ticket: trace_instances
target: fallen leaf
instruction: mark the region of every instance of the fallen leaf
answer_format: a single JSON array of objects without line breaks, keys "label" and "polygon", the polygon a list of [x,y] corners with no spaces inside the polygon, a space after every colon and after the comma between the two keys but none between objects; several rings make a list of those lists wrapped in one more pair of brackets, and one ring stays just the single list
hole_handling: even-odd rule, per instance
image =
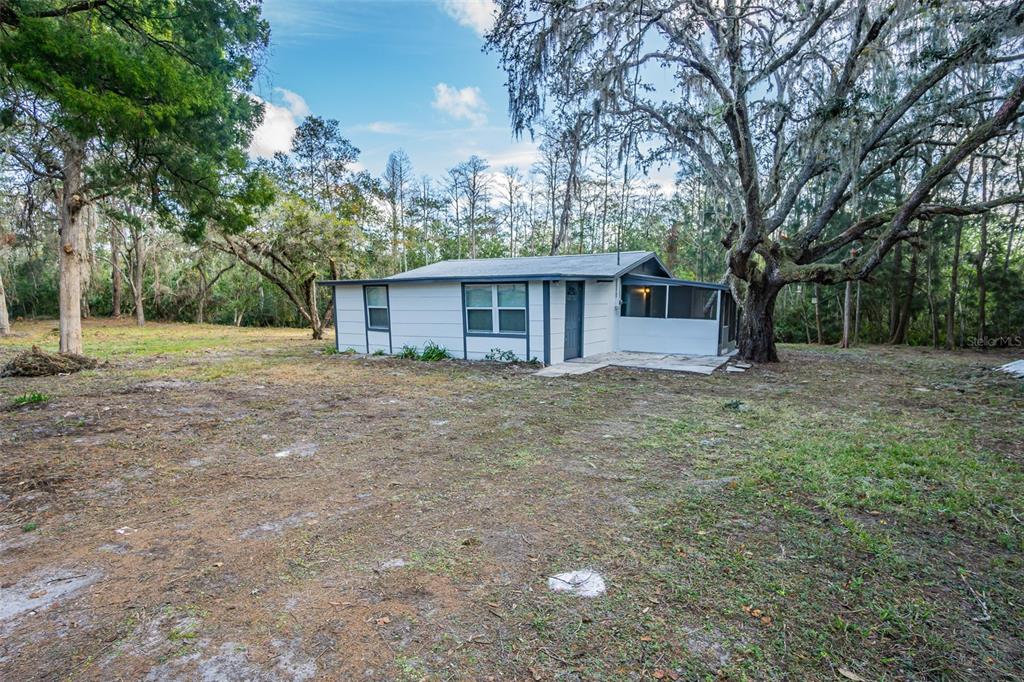
[{"label": "fallen leaf", "polygon": [[531,674],[533,680],[538,681],[543,679],[542,675],[539,669],[532,667],[529,670]]},{"label": "fallen leaf", "polygon": [[650,636],[646,636],[646,635],[640,637],[640,641],[648,642],[653,640],[654,639]]},{"label": "fallen leaf", "polygon": [[383,625],[390,623],[390,618],[387,616],[386,616],[376,619],[376,623],[378,626]]},{"label": "fallen leaf", "polygon": [[854,682],[867,682],[864,678],[857,674],[843,667],[839,667],[838,671],[841,676]]},{"label": "fallen leaf", "polygon": [[666,675],[665,671],[659,669],[654,671],[653,676],[657,679],[663,679]]},{"label": "fallen leaf", "polygon": [[755,608],[750,611],[751,615],[755,617],[760,617],[763,613],[761,609],[757,609]]},{"label": "fallen leaf", "polygon": [[760,620],[763,625],[767,625],[771,624],[772,620],[770,616],[765,615],[760,618]]}]

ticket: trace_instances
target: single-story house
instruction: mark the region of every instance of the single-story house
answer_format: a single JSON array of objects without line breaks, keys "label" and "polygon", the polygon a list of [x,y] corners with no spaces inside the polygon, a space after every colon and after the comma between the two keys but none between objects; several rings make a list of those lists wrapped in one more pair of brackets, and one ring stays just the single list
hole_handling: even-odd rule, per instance
[{"label": "single-story house", "polygon": [[502,356],[553,364],[610,351],[632,351],[694,355],[720,355],[735,348],[737,307],[726,285],[674,279],[654,252],[615,252],[599,254],[441,261],[382,279],[320,281],[320,285],[333,288],[337,350],[394,354],[407,345],[421,350],[429,341],[445,347],[453,356],[468,359]]}]

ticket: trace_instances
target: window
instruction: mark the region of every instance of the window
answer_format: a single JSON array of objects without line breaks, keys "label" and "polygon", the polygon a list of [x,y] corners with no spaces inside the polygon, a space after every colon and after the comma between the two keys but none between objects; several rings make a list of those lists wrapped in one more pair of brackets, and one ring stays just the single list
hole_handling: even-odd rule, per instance
[{"label": "window", "polygon": [[526,283],[502,283],[500,284],[465,284],[464,302],[467,332],[471,334],[490,334],[525,335],[527,328]]},{"label": "window", "polygon": [[627,317],[667,318],[678,319],[716,319],[717,307],[717,290],[683,285],[623,285],[622,292],[621,315]]},{"label": "window", "polygon": [[389,330],[389,315],[387,286],[367,286],[364,290],[368,325],[368,329],[375,330],[385,331]]}]

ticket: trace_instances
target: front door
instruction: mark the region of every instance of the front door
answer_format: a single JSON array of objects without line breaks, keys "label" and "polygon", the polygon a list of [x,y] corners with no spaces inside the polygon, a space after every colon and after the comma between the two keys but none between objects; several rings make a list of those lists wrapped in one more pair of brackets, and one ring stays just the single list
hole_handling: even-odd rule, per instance
[{"label": "front door", "polygon": [[566,281],[564,349],[564,360],[582,357],[583,345],[583,323],[584,281]]}]

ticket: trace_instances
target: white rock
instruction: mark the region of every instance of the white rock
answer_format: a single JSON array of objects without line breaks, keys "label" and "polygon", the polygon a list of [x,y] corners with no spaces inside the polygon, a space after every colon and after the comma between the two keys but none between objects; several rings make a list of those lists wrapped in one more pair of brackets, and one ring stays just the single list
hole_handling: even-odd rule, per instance
[{"label": "white rock", "polygon": [[1017,361],[1011,362],[998,368],[998,371],[1001,371],[1009,373],[1018,377],[1024,378],[1024,360],[1019,360]]},{"label": "white rock", "polygon": [[563,573],[548,578],[548,586],[552,591],[561,592],[568,592],[576,596],[591,598],[604,594],[606,590],[605,582],[598,572],[588,569]]}]

